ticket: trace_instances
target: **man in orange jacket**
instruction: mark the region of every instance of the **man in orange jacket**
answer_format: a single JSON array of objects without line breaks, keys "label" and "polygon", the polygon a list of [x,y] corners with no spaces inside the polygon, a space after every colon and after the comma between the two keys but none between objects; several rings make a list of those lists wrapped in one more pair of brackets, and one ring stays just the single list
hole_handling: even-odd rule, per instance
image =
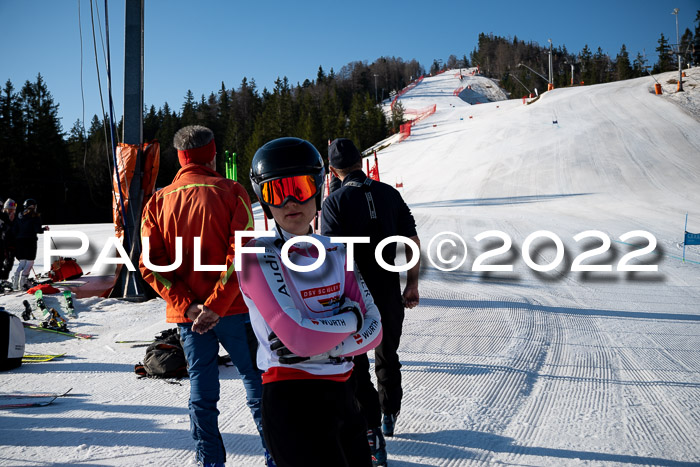
[{"label": "man in orange jacket", "polygon": [[[261,413],[260,408],[262,391],[261,374],[255,363],[257,343],[251,327],[247,308],[242,297],[234,267],[235,231],[252,230],[254,226],[249,197],[241,185],[216,173],[216,150],[213,132],[207,128],[195,125],[182,128],[175,134],[173,143],[177,151],[181,168],[170,185],[158,191],[148,202],[143,213],[141,234],[144,239],[144,251],[140,260],[140,269],[144,278],[166,302],[166,322],[177,323],[187,360],[190,379],[189,413],[197,460],[204,465],[224,465],[226,453],[218,427],[217,402],[219,398],[218,360],[219,342],[226,349],[242,377],[247,394],[247,402],[262,439]],[[269,457],[265,448],[266,462]]]}]

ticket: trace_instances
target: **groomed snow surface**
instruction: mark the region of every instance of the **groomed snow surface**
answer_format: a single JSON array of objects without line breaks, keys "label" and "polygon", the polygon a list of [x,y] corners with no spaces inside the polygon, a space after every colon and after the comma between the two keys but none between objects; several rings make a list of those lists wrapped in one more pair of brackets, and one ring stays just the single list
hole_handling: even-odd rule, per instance
[{"label": "groomed snow surface", "polygon": [[[700,68],[689,70],[684,95],[674,95],[676,73],[656,75],[666,91],[662,96],[654,95],[652,77],[602,85],[557,89],[526,105],[521,99],[470,105],[452,92],[469,84],[489,101],[498,94],[486,95],[492,82],[481,77],[456,78],[456,70],[426,80],[401,98],[405,109],[437,104],[437,113],[415,125],[409,139],[378,152],[381,180],[391,184],[403,182],[402,193],[414,212],[422,242],[421,306],[407,311],[400,354],[403,360],[404,402],[395,437],[388,439],[389,466],[519,465],[538,466],[619,465],[700,466],[700,247],[687,247],[685,264],[681,260],[685,213],[689,214],[688,231],[700,232]],[[0,392],[63,391],[72,387],[72,395],[43,408],[0,410],[0,465],[192,465],[194,461],[187,409],[189,380],[176,385],[135,376],[132,366],[143,358],[144,349],[114,341],[149,339],[166,327],[163,300],[136,303],[93,298],[77,300],[78,318],[70,322],[70,329],[98,336],[90,342],[27,330],[28,353],[67,353],[62,360],[28,365],[0,375]],[[245,403],[243,386],[234,368],[221,368],[220,426],[231,466],[263,465],[260,445]],[[456,271],[445,272],[436,254],[441,232],[453,232],[466,241],[468,258]],[[571,272],[575,257],[602,244],[595,236],[574,241],[573,236],[593,229],[612,239],[610,249],[582,264],[612,265],[611,272]],[[500,230],[512,239],[511,249],[482,263],[486,265],[513,265],[513,272],[473,272],[476,257],[503,244],[497,237],[474,240],[479,233]],[[622,256],[649,243],[644,237],[619,238],[628,231],[647,231],[658,241],[654,252],[629,261],[629,265],[658,265],[658,272],[618,272]],[[537,272],[525,263],[524,254],[541,266],[554,261],[557,251],[552,241],[541,238],[525,244],[531,232],[549,230],[562,240],[563,260],[553,271]],[[442,243],[442,258],[462,257],[461,241],[453,235],[455,247]],[[4,295],[0,304],[19,315],[24,297]],[[110,225],[90,226],[89,237],[98,243],[111,234]],[[309,457],[314,455],[313,433],[309,433]],[[58,298],[47,297],[48,306],[59,305]]]}]

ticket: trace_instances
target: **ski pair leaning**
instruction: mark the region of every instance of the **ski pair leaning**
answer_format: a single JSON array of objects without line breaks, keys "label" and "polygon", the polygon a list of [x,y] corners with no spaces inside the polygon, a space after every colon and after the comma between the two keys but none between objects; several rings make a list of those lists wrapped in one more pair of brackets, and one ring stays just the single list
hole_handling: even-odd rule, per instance
[{"label": "ski pair leaning", "polygon": [[[56,309],[47,307],[44,301],[42,290],[35,291],[35,297],[37,308],[41,310],[43,322],[47,324],[45,327],[65,327],[65,318]],[[76,317],[75,312],[72,295],[70,291],[63,291],[62,296],[66,310],[66,315],[70,318]],[[27,302],[24,302],[25,310],[23,314],[23,318],[25,321],[29,319],[29,316],[34,316]]]}]

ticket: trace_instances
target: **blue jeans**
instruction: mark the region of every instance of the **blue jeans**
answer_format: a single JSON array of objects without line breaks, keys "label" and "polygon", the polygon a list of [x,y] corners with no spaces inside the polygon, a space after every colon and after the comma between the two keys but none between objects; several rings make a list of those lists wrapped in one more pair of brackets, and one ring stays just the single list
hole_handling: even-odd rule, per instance
[{"label": "blue jeans", "polygon": [[203,334],[192,332],[192,323],[179,324],[182,345],[187,359],[190,382],[190,390],[189,409],[191,434],[194,440],[197,459],[204,463],[225,463],[226,453],[221,435],[218,428],[218,412],[217,405],[220,389],[218,365],[219,342],[221,343],[241,375],[247,396],[247,404],[251,411],[264,448],[266,447],[262,434],[262,416],[261,411],[262,389],[261,372],[255,365],[257,343],[250,324],[249,314],[245,313],[222,318],[213,329]]}]

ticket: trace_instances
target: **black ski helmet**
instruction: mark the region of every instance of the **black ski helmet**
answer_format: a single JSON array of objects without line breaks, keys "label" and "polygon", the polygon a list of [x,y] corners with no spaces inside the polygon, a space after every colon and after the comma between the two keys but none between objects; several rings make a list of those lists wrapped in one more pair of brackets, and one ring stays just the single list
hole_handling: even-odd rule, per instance
[{"label": "black ski helmet", "polygon": [[321,208],[322,188],[325,178],[325,168],[321,155],[312,144],[305,140],[293,137],[284,137],[270,141],[259,148],[255,154],[251,163],[250,177],[253,189],[260,203],[267,218],[272,218],[270,208],[262,202],[261,184],[267,181],[297,175],[313,175],[317,192],[316,198],[317,212]]},{"label": "black ski helmet", "polygon": [[36,208],[37,204],[36,200],[32,199],[28,199],[24,201],[23,206],[23,210],[27,210],[28,208],[32,207]]}]

